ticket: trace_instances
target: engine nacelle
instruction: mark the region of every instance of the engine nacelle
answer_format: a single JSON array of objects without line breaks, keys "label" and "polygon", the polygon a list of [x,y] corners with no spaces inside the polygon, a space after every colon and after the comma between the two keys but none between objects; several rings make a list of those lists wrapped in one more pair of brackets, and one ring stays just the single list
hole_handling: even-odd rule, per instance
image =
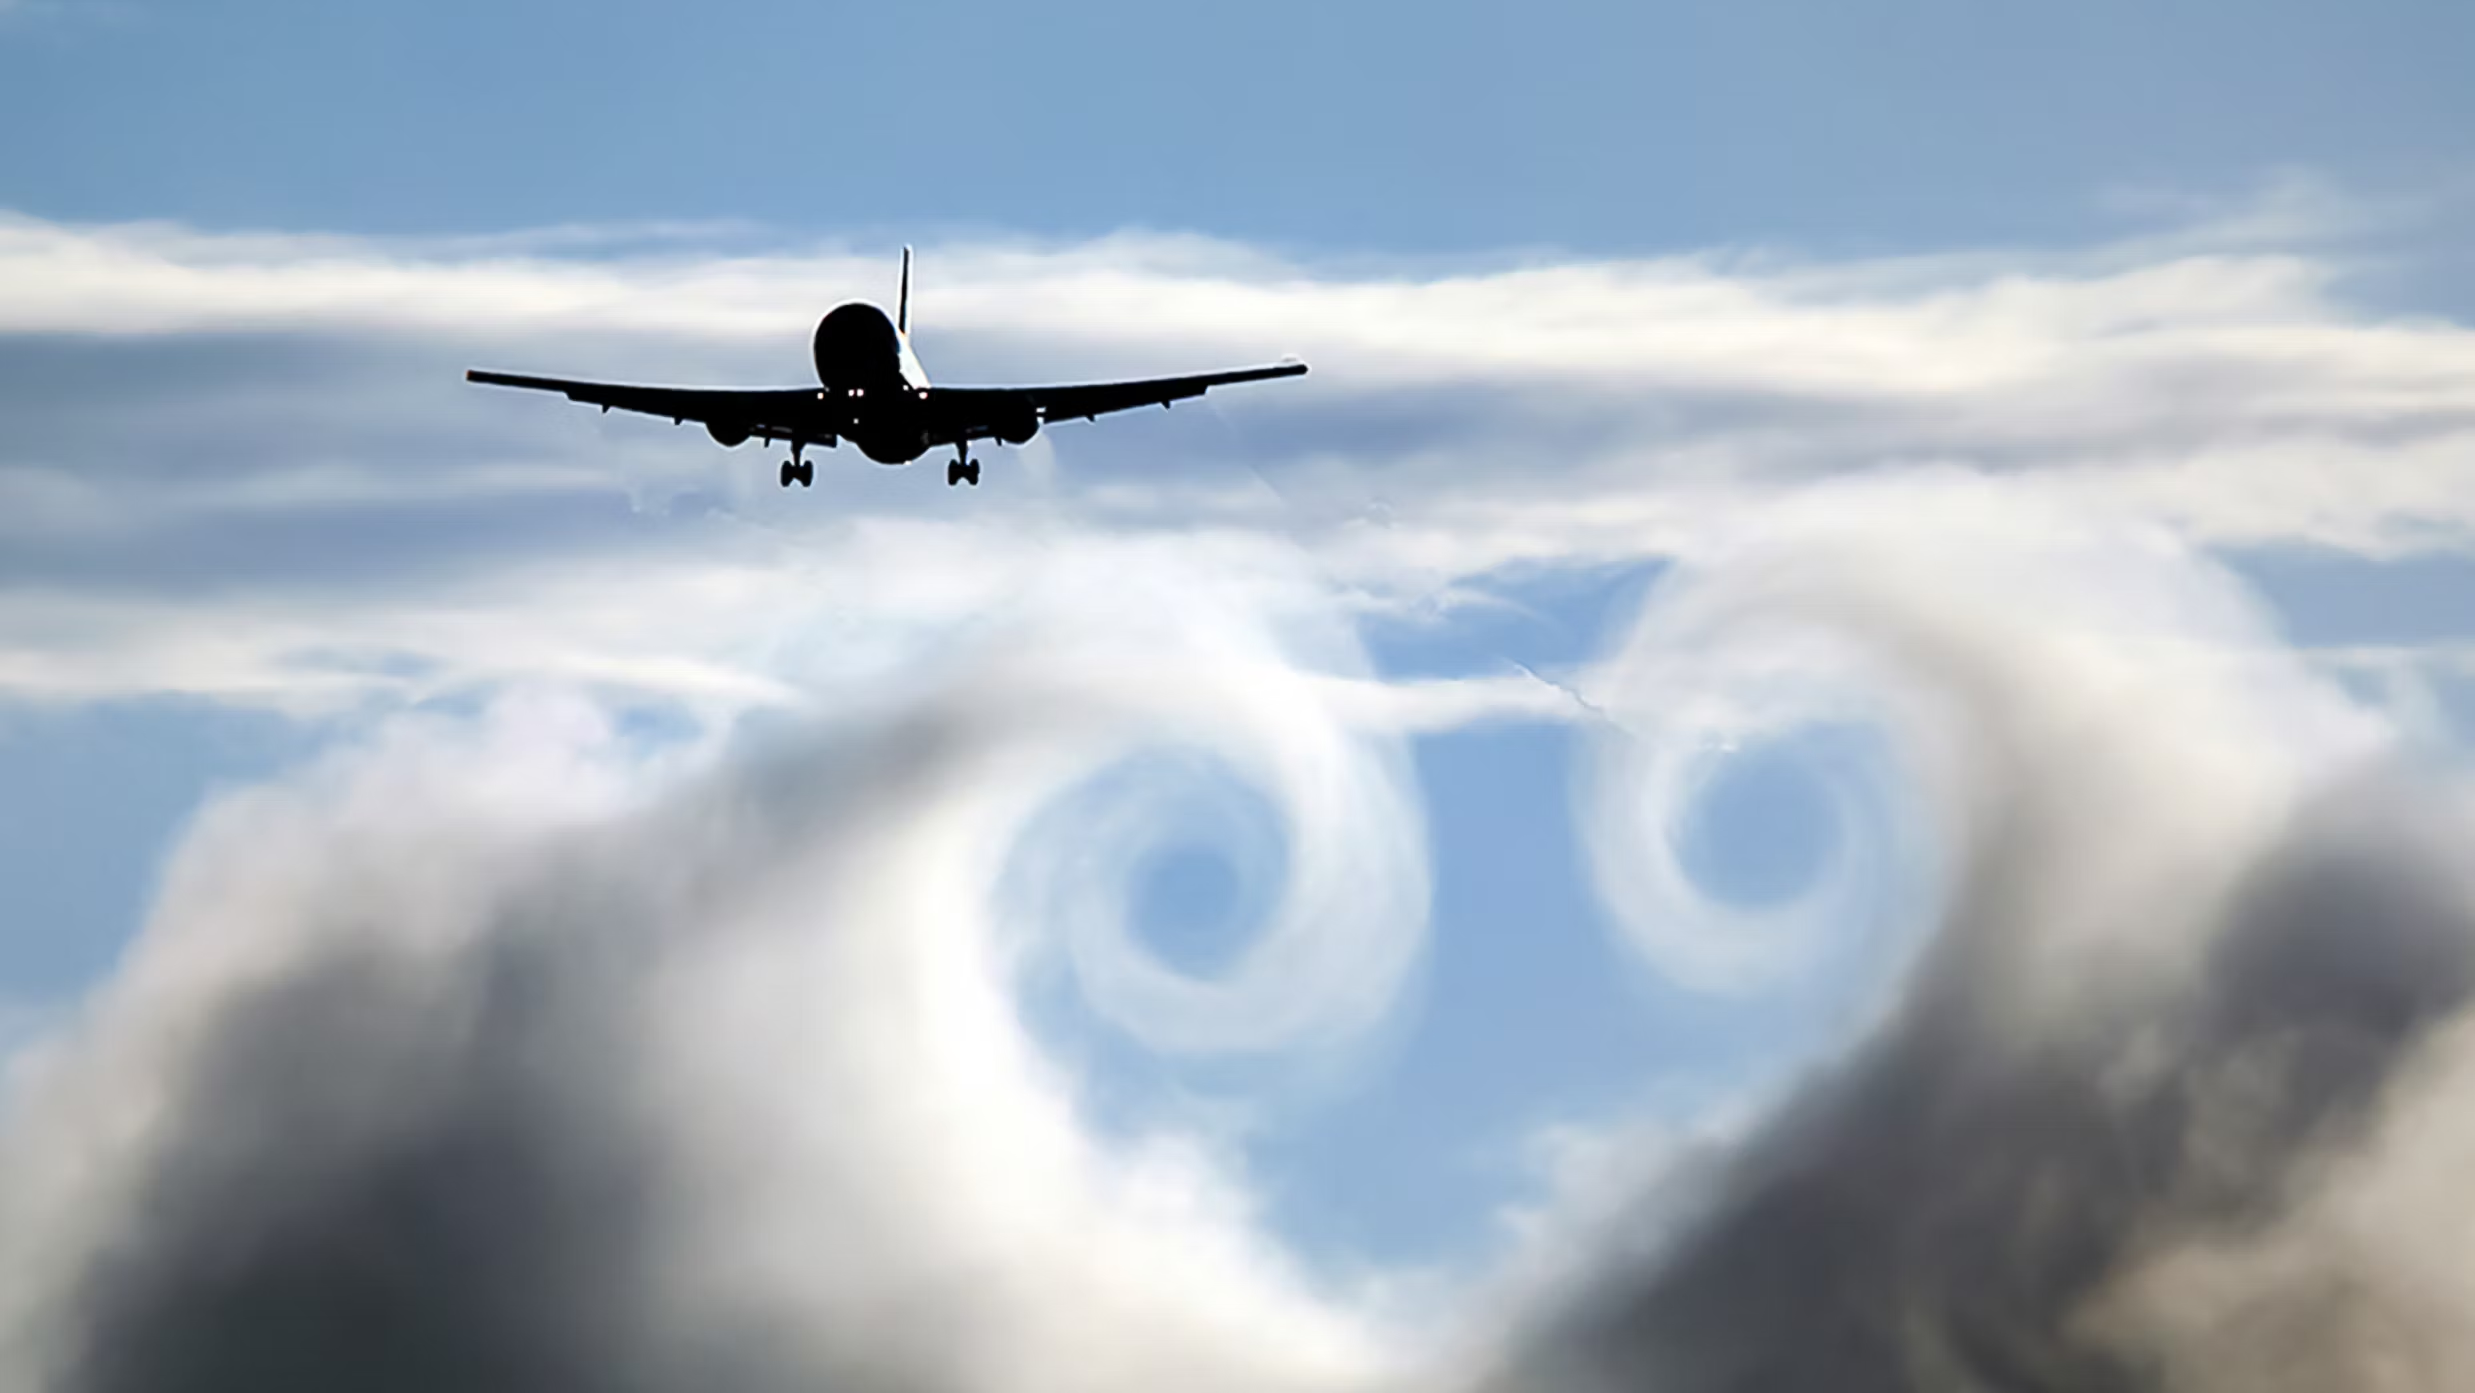
[{"label": "engine nacelle", "polygon": [[1021,446],[1036,436],[1040,428],[1040,422],[1036,410],[1026,404],[1018,412],[1010,412],[990,424],[998,439],[1010,446]]},{"label": "engine nacelle", "polygon": [[712,439],[724,447],[735,447],[742,444],[750,438],[751,432],[747,426],[716,421],[708,423],[707,428]]}]

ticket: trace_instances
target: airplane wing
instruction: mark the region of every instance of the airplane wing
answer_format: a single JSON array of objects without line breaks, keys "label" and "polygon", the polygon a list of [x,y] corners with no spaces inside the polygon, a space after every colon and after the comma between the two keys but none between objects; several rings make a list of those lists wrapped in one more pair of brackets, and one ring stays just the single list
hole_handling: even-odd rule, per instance
[{"label": "airplane wing", "polygon": [[466,372],[467,382],[563,393],[570,400],[671,419],[676,423],[690,420],[770,438],[800,438],[816,441],[837,433],[841,411],[816,388],[755,389],[683,388],[601,383],[473,370]]},{"label": "airplane wing", "polygon": [[1096,418],[1103,414],[1200,397],[1211,387],[1302,375],[1309,369],[1302,363],[1294,363],[1186,376],[1117,382],[1019,387],[933,387],[928,391],[931,403],[945,419],[961,423],[999,422],[1018,416],[1026,406],[1043,422]]},{"label": "airplane wing", "polygon": [[[930,387],[926,393],[923,425],[929,439],[941,445],[986,438],[1025,439],[1037,424],[1083,418],[1199,397],[1212,387],[1305,374],[1305,364],[1293,363],[1187,376],[1116,382],[1018,387]],[[708,425],[725,444],[746,436],[826,444],[851,429],[847,404],[816,388],[752,389],[686,388],[613,384],[472,370],[465,377],[473,383],[557,392],[576,402]]]}]

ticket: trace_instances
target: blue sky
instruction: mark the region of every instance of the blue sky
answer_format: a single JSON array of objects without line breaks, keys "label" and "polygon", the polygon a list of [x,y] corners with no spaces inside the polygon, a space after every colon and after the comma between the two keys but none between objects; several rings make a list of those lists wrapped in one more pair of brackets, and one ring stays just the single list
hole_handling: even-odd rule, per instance
[{"label": "blue sky", "polygon": [[[1379,678],[1571,679],[1618,644],[1715,489],[1730,517],[1797,486],[1879,466],[1973,468],[2156,520],[2251,583],[2279,624],[2453,753],[2475,712],[2475,525],[2466,514],[2468,244],[2475,7],[2435,0],[2370,3],[1526,5],[378,5],[22,0],[0,18],[0,207],[32,232],[0,293],[30,306],[92,254],[180,273],[70,290],[0,323],[0,457],[26,522],[0,536],[0,998],[61,1011],[109,974],[190,814],[219,790],[277,777],[411,709],[466,713],[502,686],[606,682],[660,746],[732,703],[631,661],[808,686],[826,706],[985,623],[1014,562],[948,596],[907,594],[899,577],[1004,536],[1028,548],[1222,525],[1276,539],[1327,580]],[[1749,1000],[1687,991],[1628,954],[1575,822],[1587,729],[1510,715],[1405,736],[1425,810],[1434,922],[1413,1011],[1336,1081],[1281,1081],[1230,1135],[1283,1240],[1331,1265],[1477,1267],[1539,1182],[1527,1147],[1543,1128],[1693,1122],[1837,1039],[1872,982],[1860,962]],[[894,245],[922,242],[922,353],[969,379],[1202,367],[1305,350],[1311,384],[1058,434],[977,495],[834,458],[815,493],[776,497],[760,462],[682,430],[466,391],[465,362],[642,377],[796,381],[804,325],[840,295],[884,295]],[[1790,897],[1830,856],[1833,745],[1756,746],[1705,785],[1684,862],[1723,901]],[[1226,954],[1256,927],[1234,851],[1206,847],[1145,864],[1133,900],[1172,961]],[[1223,1087],[1066,1024],[1131,1125],[1216,1119]],[[1561,325],[1597,338],[1532,370],[1490,359]],[[746,627],[785,590],[725,580],[770,566],[786,577],[785,632]],[[1086,305],[1046,320],[1023,294]]]},{"label": "blue sky", "polygon": [[482,232],[568,223],[719,219],[918,238],[956,227],[1079,237],[1135,227],[1193,231],[1315,252],[1490,254],[1539,246],[1595,253],[1776,242],[1823,250],[1890,250],[2085,239],[2120,227],[2119,197],[2223,197],[2280,168],[2338,173],[2382,195],[2466,195],[2462,139],[2475,115],[2463,79],[2475,18],[2448,0],[2382,0],[2338,9],[2304,0],[2020,6],[1922,0],[1859,7],[1795,0],[1709,5],[1271,3],[1242,6],[791,5],[738,0],[692,13],[659,4],[167,5],[68,1],[21,9],[0,62],[0,119],[26,133],[0,154],[0,181],[19,210],[79,220],[170,218],[216,227]]}]

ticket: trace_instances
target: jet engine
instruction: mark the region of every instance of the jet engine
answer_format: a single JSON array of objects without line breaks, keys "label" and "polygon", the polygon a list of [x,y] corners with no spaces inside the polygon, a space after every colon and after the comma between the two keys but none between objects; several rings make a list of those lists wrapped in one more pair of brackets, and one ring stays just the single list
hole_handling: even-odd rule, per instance
[{"label": "jet engine", "polygon": [[707,428],[712,440],[725,447],[736,447],[749,439],[751,432],[747,426],[716,421],[708,423]]},{"label": "jet engine", "polygon": [[1036,409],[1025,403],[1017,409],[1006,412],[990,423],[994,434],[1007,445],[1020,446],[1030,441],[1039,431],[1040,423]]}]

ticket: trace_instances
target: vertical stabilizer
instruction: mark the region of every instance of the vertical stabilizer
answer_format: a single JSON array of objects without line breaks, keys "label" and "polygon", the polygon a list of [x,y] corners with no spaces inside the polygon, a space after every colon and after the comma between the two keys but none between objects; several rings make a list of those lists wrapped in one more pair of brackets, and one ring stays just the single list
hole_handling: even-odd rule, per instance
[{"label": "vertical stabilizer", "polygon": [[907,335],[908,330],[909,310],[913,249],[907,245],[903,248],[897,314],[897,330]]}]

